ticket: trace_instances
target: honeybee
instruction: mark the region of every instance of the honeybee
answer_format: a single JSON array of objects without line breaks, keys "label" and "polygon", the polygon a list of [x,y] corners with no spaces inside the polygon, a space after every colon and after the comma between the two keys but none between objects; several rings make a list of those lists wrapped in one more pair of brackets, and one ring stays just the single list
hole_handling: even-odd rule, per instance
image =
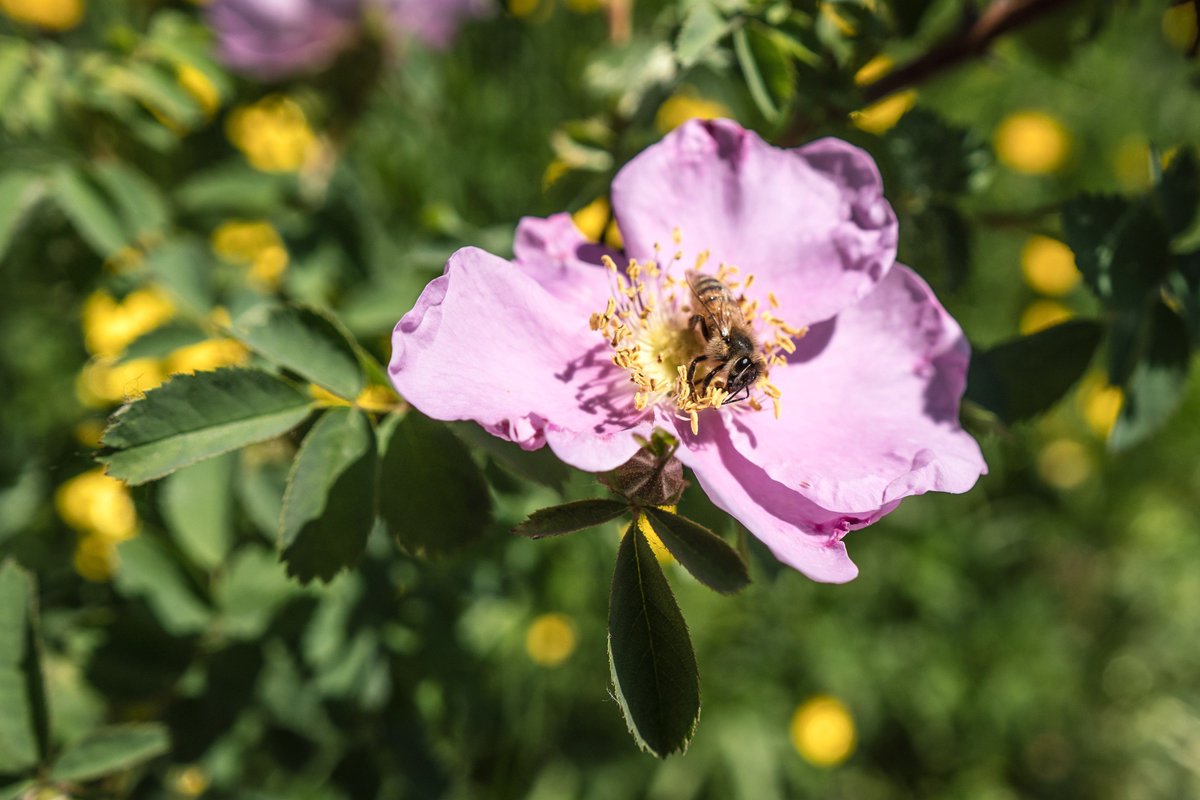
[{"label": "honeybee", "polygon": [[697,329],[704,346],[704,352],[690,362],[687,372],[689,386],[695,387],[697,366],[706,362],[714,362],[703,377],[700,390],[703,395],[714,383],[728,394],[722,405],[747,399],[750,389],[765,371],[766,362],[737,301],[728,287],[718,278],[689,270],[685,276],[696,302],[695,313],[689,318],[688,329]]}]

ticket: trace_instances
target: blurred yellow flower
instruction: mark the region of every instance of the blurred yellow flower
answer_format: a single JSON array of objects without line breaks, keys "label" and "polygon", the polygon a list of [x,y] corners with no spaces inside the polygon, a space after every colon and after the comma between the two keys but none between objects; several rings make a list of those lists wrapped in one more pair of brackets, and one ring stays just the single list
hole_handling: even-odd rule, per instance
[{"label": "blurred yellow flower", "polygon": [[1019,324],[1019,330],[1022,335],[1028,335],[1054,326],[1069,319],[1073,316],[1073,312],[1063,304],[1053,300],[1035,300],[1028,305],[1022,314]]},{"label": "blurred yellow flower", "polygon": [[203,770],[196,766],[189,766],[179,771],[173,780],[175,791],[187,797],[198,797],[206,791],[209,785],[209,779]]},{"label": "blurred yellow flower", "polygon": [[55,503],[59,516],[71,527],[80,533],[114,543],[130,539],[136,535],[138,528],[138,520],[133,501],[124,483],[105,474],[102,469],[95,469],[79,475],[63,483],[56,492]]},{"label": "blurred yellow flower", "polygon": [[1101,438],[1107,438],[1120,414],[1124,396],[1121,388],[1108,385],[1102,378],[1096,376],[1084,382],[1080,389],[1079,400],[1084,420],[1095,434]]},{"label": "blurred yellow flower", "polygon": [[268,289],[273,289],[278,286],[289,263],[289,255],[276,229],[266,221],[231,220],[220,225],[213,232],[210,242],[213,251],[218,257],[230,263],[249,267],[248,276],[251,282]]},{"label": "blurred yellow flower", "polygon": [[73,557],[73,566],[80,576],[92,582],[104,582],[111,579],[116,570],[117,562],[116,542],[96,535],[86,535],[79,538]]},{"label": "blurred yellow flower", "polygon": [[1127,136],[1120,141],[1112,154],[1112,168],[1118,182],[1127,191],[1139,191],[1149,188],[1153,183],[1151,171],[1151,150],[1148,142],[1140,136]]},{"label": "blurred yellow flower", "polygon": [[74,28],[82,21],[86,9],[84,0],[0,0],[0,12],[15,21],[51,31],[64,31]]},{"label": "blurred yellow flower", "polygon": [[1194,4],[1190,2],[1184,2],[1167,8],[1162,15],[1161,22],[1162,33],[1171,46],[1181,51],[1186,51],[1191,47],[1197,36],[1197,10]]},{"label": "blurred yellow flower", "polygon": [[664,134],[692,119],[708,119],[732,118],[732,112],[723,104],[717,101],[705,98],[688,89],[684,89],[674,94],[663,102],[656,113],[655,124],[658,131]]},{"label": "blurred yellow flower", "polygon": [[1036,458],[1036,468],[1039,475],[1045,483],[1058,489],[1069,490],[1081,485],[1093,474],[1093,459],[1088,449],[1081,443],[1072,439],[1060,438],[1047,443],[1039,452]]},{"label": "blurred yellow flower", "polygon": [[623,250],[624,245],[623,240],[623,236],[614,217],[609,223],[604,232],[604,243],[608,246],[616,250]]},{"label": "blurred yellow flower", "polygon": [[537,616],[528,627],[525,637],[525,648],[530,660],[543,667],[556,667],[565,662],[572,654],[576,645],[576,634],[570,617],[560,613],[548,613]]},{"label": "blurred yellow flower", "polygon": [[601,196],[572,214],[572,220],[584,237],[593,242],[599,242],[604,233],[610,218],[610,206],[607,198]]},{"label": "blurred yellow flower", "polygon": [[[887,96],[865,108],[851,113],[850,118],[852,124],[861,130],[878,135],[884,133],[896,124],[916,103],[917,93],[915,89],[906,89]],[[881,54],[872,59],[855,74],[855,85],[864,86],[880,78],[891,70],[894,64],[891,58]]]},{"label": "blurred yellow flower", "polygon": [[97,449],[101,446],[101,441],[106,425],[102,420],[96,419],[87,419],[78,423],[75,427],[74,431],[76,440],[81,444],[88,448]]},{"label": "blurred yellow flower", "polygon": [[520,17],[525,17],[529,16],[537,10],[540,4],[540,0],[508,0],[508,10],[513,16]]},{"label": "blurred yellow flower", "polygon": [[252,167],[265,172],[290,172],[299,170],[316,152],[317,141],[302,108],[295,101],[281,95],[271,95],[251,105],[234,109],[227,118],[226,132],[229,139],[245,156]]},{"label": "blurred yellow flower", "polygon": [[834,25],[843,36],[852,37],[857,34],[857,29],[852,21],[842,14],[837,7],[839,3],[833,2],[821,2],[819,8],[820,14],[834,24]]},{"label": "blurred yellow flower", "polygon": [[176,76],[179,84],[196,102],[206,117],[211,118],[220,107],[220,94],[215,84],[203,71],[189,64],[183,64],[178,67]]},{"label": "blurred yellow flower", "polygon": [[82,311],[82,323],[85,345],[90,353],[101,358],[117,357],[128,345],[142,335],[158,327],[173,317],[175,312],[174,305],[166,295],[157,288],[152,287],[131,292],[120,302],[107,292],[102,290],[95,291],[85,300]]},{"label": "blurred yellow flower", "polygon": [[240,365],[246,362],[249,354],[245,347],[237,341],[227,338],[213,338],[177,349],[167,356],[165,364],[167,374],[192,374],[196,372],[217,370],[222,367]]},{"label": "blurred yellow flower", "polygon": [[1070,248],[1060,241],[1046,236],[1034,235],[1028,239],[1022,249],[1020,258],[1023,277],[1028,286],[1039,293],[1053,297],[1060,297],[1070,293],[1079,283],[1082,277],[1076,266],[1074,255]]},{"label": "blurred yellow flower", "polygon": [[818,695],[811,698],[796,709],[791,720],[790,729],[791,742],[797,753],[812,764],[822,767],[834,767],[845,761],[853,752],[856,742],[856,731],[853,719],[845,706],[836,698],[825,695]]},{"label": "blurred yellow flower", "polygon": [[160,385],[165,378],[160,361],[152,358],[141,358],[119,363],[100,359],[94,360],[85,365],[76,380],[76,392],[80,402],[89,407],[102,407],[139,398],[146,392]]},{"label": "blurred yellow flower", "polygon": [[310,396],[321,405],[326,406],[351,406],[350,400],[343,398],[324,388],[316,384],[309,384],[307,391]]},{"label": "blurred yellow flower", "polygon": [[1071,148],[1070,135],[1061,121],[1047,113],[1034,110],[1024,110],[1009,115],[1000,122],[994,134],[994,146],[998,160],[1015,171],[1031,175],[1041,175],[1057,171],[1065,164]]},{"label": "blurred yellow flower", "polygon": [[373,384],[364,388],[355,400],[355,405],[366,411],[374,413],[385,413],[394,409],[401,400],[392,387],[379,384]]}]

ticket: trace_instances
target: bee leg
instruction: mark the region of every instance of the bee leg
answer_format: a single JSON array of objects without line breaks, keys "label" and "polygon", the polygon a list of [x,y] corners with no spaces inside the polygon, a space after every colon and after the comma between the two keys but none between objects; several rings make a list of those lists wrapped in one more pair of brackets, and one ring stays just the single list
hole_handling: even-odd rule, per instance
[{"label": "bee leg", "polygon": [[687,373],[687,378],[689,386],[694,386],[695,380],[695,372],[698,364],[708,359],[708,355],[703,355],[698,356],[690,362]]},{"label": "bee leg", "polygon": [[702,385],[702,391],[707,391],[714,379],[721,370],[721,366],[712,370],[706,375]]},{"label": "bee leg", "polygon": [[710,334],[705,317],[699,314],[695,314],[689,319],[688,328],[692,329],[699,325],[703,340],[706,342],[710,339]]}]

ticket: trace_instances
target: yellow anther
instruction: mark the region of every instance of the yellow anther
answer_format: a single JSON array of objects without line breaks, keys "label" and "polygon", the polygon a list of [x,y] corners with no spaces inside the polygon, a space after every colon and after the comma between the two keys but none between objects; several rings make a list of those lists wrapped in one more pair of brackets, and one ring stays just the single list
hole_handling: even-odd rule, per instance
[{"label": "yellow anther", "polygon": [[773,399],[777,399],[781,397],[781,393],[780,390],[768,381],[760,381],[759,385],[764,394]]},{"label": "yellow anther", "polygon": [[673,241],[676,246],[680,245],[682,241],[682,233],[680,227],[675,227],[672,231],[672,235]]},{"label": "yellow anther", "polygon": [[743,289],[747,290],[751,287],[754,282],[755,278],[754,274],[751,273],[746,276],[744,280]]},{"label": "yellow anther", "polygon": [[789,354],[795,353],[796,347],[790,338],[782,337],[778,337],[776,340],[776,344],[783,350]]},{"label": "yellow anther", "polygon": [[701,269],[710,257],[710,251],[704,250],[696,258],[694,269],[698,271]]},{"label": "yellow anther", "polygon": [[781,416],[781,401],[777,398],[772,398],[774,419],[779,420]]},{"label": "yellow anther", "polygon": [[698,412],[694,410],[689,412],[690,422],[690,427],[693,435],[698,435],[699,421]]},{"label": "yellow anther", "polygon": [[770,305],[772,309],[779,309],[779,302],[776,296],[773,292],[768,292],[767,298]]},{"label": "yellow anther", "polygon": [[618,268],[614,260],[606,254],[601,256],[602,264],[609,270],[613,272],[617,272]]}]

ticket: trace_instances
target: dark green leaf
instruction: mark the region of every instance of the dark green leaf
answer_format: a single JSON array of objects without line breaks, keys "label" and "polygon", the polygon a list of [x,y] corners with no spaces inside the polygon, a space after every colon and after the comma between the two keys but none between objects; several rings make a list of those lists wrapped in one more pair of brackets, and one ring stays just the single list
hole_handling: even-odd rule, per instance
[{"label": "dark green leaf", "polygon": [[1145,308],[1126,309],[1114,315],[1110,322],[1107,334],[1107,363],[1108,383],[1112,386],[1122,387],[1127,383],[1145,346],[1148,333],[1148,318]]},{"label": "dark green leaf", "polygon": [[726,21],[711,2],[702,2],[695,3],[687,14],[681,27],[676,43],[676,56],[683,68],[689,68],[703,58],[707,52],[723,38],[728,29]]},{"label": "dark green leaf", "polygon": [[182,467],[257,442],[273,438],[295,427],[309,414],[313,406],[311,399],[288,383],[264,372],[247,369],[226,369],[176,377],[139,400],[122,407],[114,415],[102,443],[113,450],[100,456],[111,474],[134,485],[160,478]]},{"label": "dark green leaf", "polygon": [[746,564],[734,548],[714,533],[689,519],[659,508],[649,507],[643,510],[652,528],[663,544],[685,569],[703,584],[718,592],[726,594],[737,592],[750,582]]},{"label": "dark green leaf", "polygon": [[895,171],[905,190],[919,197],[925,197],[931,194],[956,194],[966,191],[973,177],[992,163],[992,156],[984,138],[969,128],[952,125],[933,112],[923,108],[917,108],[907,112],[885,136]]},{"label": "dark green leaf", "polygon": [[177,557],[152,536],[142,535],[119,544],[118,553],[118,567],[115,577],[116,585],[124,595],[143,597],[154,612],[154,616],[163,629],[176,636],[186,636],[199,633],[208,626],[212,614],[183,570]]},{"label": "dark green leaf", "polygon": [[1169,235],[1175,237],[1189,229],[1196,220],[1197,214],[1200,209],[1200,167],[1198,167],[1195,151],[1192,147],[1184,147],[1178,152],[1165,169],[1156,190]]},{"label": "dark green leaf", "polygon": [[31,795],[27,794],[38,785],[34,780],[25,780],[18,783],[0,787],[0,800],[24,800]]},{"label": "dark green leaf", "polygon": [[170,745],[166,727],[156,723],[143,723],[108,727],[100,729],[74,745],[63,754],[51,771],[50,776],[55,781],[77,782],[88,781],[131,768],[166,752]]},{"label": "dark green leaf", "polygon": [[1170,266],[1169,242],[1166,230],[1150,203],[1143,202],[1133,205],[1120,197],[1085,195],[1073,199],[1064,206],[1062,220],[1064,233],[1086,282],[1105,304],[1114,308],[1134,308],[1143,304],[1148,293],[1156,289]]},{"label": "dark green leaf", "polygon": [[352,346],[335,323],[324,314],[309,308],[283,306],[272,308],[261,305],[242,316],[237,323],[237,334],[246,344],[269,360],[348,400],[354,400],[362,390],[364,382],[358,359]]},{"label": "dark green leaf", "polygon": [[446,425],[461,439],[472,447],[485,452],[514,474],[549,487],[561,493],[571,470],[546,447],[532,451],[524,450],[518,445],[493,435],[474,422],[451,422]]},{"label": "dark green leaf", "polygon": [[27,212],[36,202],[42,192],[42,182],[35,174],[14,172],[0,176],[0,262],[4,257],[21,221]]},{"label": "dark green leaf", "polygon": [[381,462],[380,513],[389,531],[409,550],[437,554],[458,548],[482,535],[491,517],[491,501],[485,480],[464,445],[442,424],[411,412],[396,423],[387,440]]},{"label": "dark green leaf", "polygon": [[1183,319],[1160,301],[1152,310],[1146,346],[1127,384],[1121,412],[1109,438],[1109,445],[1115,450],[1122,450],[1140,442],[1162,427],[1179,406],[1186,387],[1191,350],[1187,327]]},{"label": "dark green leaf", "polygon": [[1103,328],[1099,323],[1087,320],[1072,320],[1033,334],[1004,342],[974,355],[971,361],[965,398],[994,413],[1006,424],[1029,418],[1047,409],[1061,398],[1084,373],[1102,336]]},{"label": "dark green leaf", "polygon": [[52,192],[54,199],[82,237],[99,255],[107,257],[122,249],[129,241],[129,237],[117,214],[110,208],[108,199],[79,172],[64,166],[55,173],[52,185]]},{"label": "dark green leaf", "polygon": [[315,578],[329,582],[339,571],[356,563],[362,553],[375,518],[376,452],[375,435],[365,414],[354,408],[334,408],[325,413],[306,436],[295,458],[288,480],[280,523],[280,548],[289,573],[306,583]]},{"label": "dark green leaf", "polygon": [[628,508],[625,503],[606,499],[586,499],[536,511],[524,522],[514,528],[512,533],[534,539],[593,528],[615,519],[625,513]]},{"label": "dark green leaf", "polygon": [[177,544],[193,563],[206,570],[213,570],[224,562],[233,538],[231,506],[232,474],[236,455],[226,454],[179,470],[165,479],[159,497],[164,519]]},{"label": "dark green leaf", "polygon": [[634,525],[623,539],[619,548],[610,599],[608,645],[613,686],[631,733],[642,748],[661,758],[685,750],[694,732],[700,712],[700,691],[698,670],[687,627],[664,575],[644,535]]},{"label": "dark green leaf", "polygon": [[47,721],[43,680],[40,662],[40,646],[34,577],[11,560],[6,560],[0,564],[0,775],[14,775],[33,769],[45,755]]}]

